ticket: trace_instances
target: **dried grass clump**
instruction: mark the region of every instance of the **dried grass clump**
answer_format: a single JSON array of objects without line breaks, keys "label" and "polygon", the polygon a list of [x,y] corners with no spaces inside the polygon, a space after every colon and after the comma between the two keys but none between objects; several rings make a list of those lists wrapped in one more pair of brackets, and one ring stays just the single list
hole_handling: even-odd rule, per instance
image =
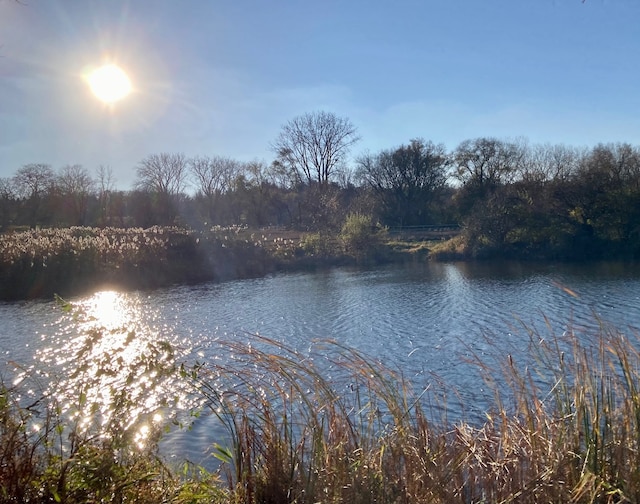
[{"label": "dried grass clump", "polygon": [[334,342],[324,342],[316,355],[304,355],[276,341],[253,336],[249,344],[233,342],[224,344],[234,357],[225,364],[200,368],[192,374],[211,410],[227,427],[231,441],[228,446],[215,445],[231,492],[238,502],[345,502],[410,503],[499,502],[640,502],[640,398],[638,391],[640,364],[636,335],[631,341],[622,333],[603,327],[589,341],[571,331],[548,342],[530,332],[530,350],[536,364],[520,368],[513,358],[505,355],[502,369],[495,373],[483,362],[477,362],[490,383],[496,384],[495,401],[482,424],[459,421],[452,425],[437,419],[446,417],[424,404],[442,404],[442,396],[428,386],[418,394],[400,375],[356,351]]}]

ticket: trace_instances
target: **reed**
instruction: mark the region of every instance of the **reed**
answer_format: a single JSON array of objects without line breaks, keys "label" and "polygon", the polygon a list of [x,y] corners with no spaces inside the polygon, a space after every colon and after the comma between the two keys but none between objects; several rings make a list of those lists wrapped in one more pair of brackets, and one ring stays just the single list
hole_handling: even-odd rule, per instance
[{"label": "reed", "polygon": [[155,226],[147,229],[135,228],[101,228],[79,227],[42,229],[0,234],[0,301],[43,297],[49,298],[56,294],[68,295],[94,290],[101,285],[141,289],[165,286],[177,283],[188,283],[263,275],[295,260],[299,248],[296,240],[257,234],[239,226],[215,227],[205,231],[196,231],[175,227]]},{"label": "reed", "polygon": [[[402,374],[359,351],[334,341],[315,341],[303,352],[277,340],[258,335],[218,343],[220,358],[194,364],[173,362],[165,343],[151,345],[145,355],[130,363],[131,373],[136,373],[141,364],[159,366],[161,377],[171,373],[188,385],[196,403],[226,429],[227,436],[210,439],[210,448],[219,465],[213,473],[187,463],[180,467],[167,467],[153,442],[137,448],[128,422],[95,422],[93,430],[81,426],[46,392],[28,403],[18,386],[0,388],[0,502],[195,502],[272,503],[413,503],[548,502],[603,503],[640,501],[640,348],[637,331],[628,327],[624,332],[601,322],[598,329],[586,335],[573,328],[558,336],[523,327],[528,347],[510,355],[494,344],[494,359],[472,354],[471,359],[495,395],[482,421],[453,417],[446,407],[451,388],[437,383],[411,384]],[[139,400],[124,400],[126,386],[121,396],[114,394],[113,419],[126,417]],[[88,399],[78,393],[78,408]]]},{"label": "reed", "polygon": [[638,394],[640,363],[636,332],[630,337],[602,324],[598,334],[580,335],[573,331],[545,340],[531,330],[528,353],[533,359],[519,364],[513,356],[505,356],[498,372],[480,360],[475,361],[489,382],[495,385],[495,401],[481,425],[461,420],[451,424],[434,419],[433,410],[427,407],[437,390],[427,387],[418,393],[400,375],[351,348],[324,341],[315,356],[301,354],[279,342],[253,336],[250,343],[225,342],[235,357],[232,363],[198,370],[196,381],[211,410],[227,425],[231,441],[229,450],[218,446],[218,457],[223,460],[230,492],[241,502],[443,502],[637,502],[640,498],[640,398]]}]

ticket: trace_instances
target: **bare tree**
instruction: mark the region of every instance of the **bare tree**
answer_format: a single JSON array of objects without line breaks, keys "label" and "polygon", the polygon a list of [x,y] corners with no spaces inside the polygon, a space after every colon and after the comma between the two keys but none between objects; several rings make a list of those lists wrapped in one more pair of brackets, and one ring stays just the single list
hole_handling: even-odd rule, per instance
[{"label": "bare tree", "polygon": [[539,184],[552,181],[567,181],[572,175],[576,173],[580,160],[585,154],[578,149],[560,144],[537,144],[526,150],[526,159],[522,166],[520,177],[524,182],[535,183]]},{"label": "bare tree", "polygon": [[243,165],[239,162],[230,158],[218,156],[212,157],[198,157],[194,158],[189,161],[189,167],[196,186],[196,190],[205,196],[209,197],[221,194],[227,191],[232,185],[234,180],[243,171]]},{"label": "bare tree", "polygon": [[13,180],[9,178],[0,177],[0,198],[8,200],[13,200],[16,196],[15,189]]},{"label": "bare tree", "polygon": [[98,188],[100,194],[108,193],[112,192],[115,188],[115,184],[116,180],[111,167],[103,165],[99,165],[96,171],[96,181]]},{"label": "bare tree", "polygon": [[161,153],[148,156],[139,163],[136,169],[136,173],[138,178],[136,185],[138,189],[168,196],[175,196],[183,193],[186,187],[188,161],[184,154]]},{"label": "bare tree", "polygon": [[173,224],[177,215],[179,199],[186,188],[188,169],[188,161],[184,154],[161,153],[148,156],[139,163],[136,170],[137,176],[136,188],[152,195],[154,204],[154,211],[158,222],[165,224]]},{"label": "bare tree", "polygon": [[9,178],[0,177],[0,231],[4,230],[7,226],[11,224],[15,211],[15,205],[16,195],[13,180]]},{"label": "bare tree", "polygon": [[55,179],[55,175],[50,165],[39,163],[25,165],[19,169],[17,171],[13,178],[14,183],[19,195],[24,198],[31,199],[41,197],[52,189]]},{"label": "bare tree", "polygon": [[35,225],[45,223],[51,219],[50,212],[44,212],[46,200],[53,194],[55,186],[55,175],[50,165],[44,164],[27,164],[17,170],[13,178],[13,182],[16,189],[17,195],[25,200],[25,208],[26,212],[25,217],[29,225]]},{"label": "bare tree", "polygon": [[98,199],[100,211],[99,221],[100,225],[111,225],[111,220],[110,212],[111,208],[111,197],[115,187],[115,179],[111,166],[99,165],[96,171],[96,181],[98,193]]},{"label": "bare tree", "polygon": [[616,187],[620,187],[624,184],[638,187],[640,180],[640,149],[627,143],[617,143],[615,144],[597,144],[582,160],[582,164],[580,168],[580,177],[588,179],[600,179],[597,183],[607,182]]},{"label": "bare tree", "polygon": [[339,117],[332,113],[320,111],[306,114],[296,117],[284,125],[276,141],[271,146],[277,157],[277,162],[294,176],[297,182],[310,184],[315,183],[322,187],[326,187],[331,180],[344,166],[350,149],[359,139],[356,129],[348,119]]},{"label": "bare tree", "polygon": [[87,169],[80,165],[66,165],[61,169],[57,179],[58,187],[66,205],[72,223],[76,225],[84,225],[86,218],[89,198],[95,187],[94,181],[91,177]]},{"label": "bare tree", "polygon": [[234,159],[218,156],[212,157],[196,157],[189,160],[189,167],[198,195],[206,202],[206,209],[207,217],[211,223],[215,211],[215,205],[220,196],[231,188],[234,182],[244,169],[244,165]]}]

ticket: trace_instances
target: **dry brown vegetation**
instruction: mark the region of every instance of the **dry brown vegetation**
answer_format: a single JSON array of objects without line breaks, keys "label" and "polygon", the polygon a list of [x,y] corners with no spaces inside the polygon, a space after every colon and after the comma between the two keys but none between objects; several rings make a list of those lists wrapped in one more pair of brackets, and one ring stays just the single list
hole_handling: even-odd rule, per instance
[{"label": "dry brown vegetation", "polygon": [[[153,355],[139,357],[147,364],[175,373],[191,387],[201,406],[228,430],[228,440],[210,439],[211,449],[221,465],[214,473],[186,464],[183,471],[165,465],[153,445],[140,451],[118,422],[109,424],[109,436],[82,433],[61,414],[52,398],[43,397],[29,407],[19,400],[20,390],[6,385],[0,391],[0,473],[0,502],[47,502],[60,499],[65,502],[139,502],[334,503],[637,502],[640,498],[640,359],[638,334],[630,329],[625,333],[603,325],[595,335],[570,331],[547,339],[529,330],[528,362],[519,362],[514,356],[496,354],[501,365],[499,371],[477,357],[475,365],[495,391],[495,401],[487,406],[484,422],[447,418],[447,398],[455,391],[434,383],[410,384],[400,374],[356,350],[331,341],[314,342],[313,351],[302,353],[282,343],[259,336],[247,336],[247,340],[220,342],[220,350],[226,359],[192,365],[155,361]],[[130,403],[121,400],[113,405],[114,419],[126,414]]]}]

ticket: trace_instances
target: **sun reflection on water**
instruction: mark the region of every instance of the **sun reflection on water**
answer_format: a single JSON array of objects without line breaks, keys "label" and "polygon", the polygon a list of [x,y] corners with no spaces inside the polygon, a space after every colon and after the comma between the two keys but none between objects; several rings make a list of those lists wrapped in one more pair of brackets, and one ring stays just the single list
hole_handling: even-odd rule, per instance
[{"label": "sun reflection on water", "polygon": [[111,290],[94,293],[94,295],[83,301],[80,305],[87,313],[96,325],[109,329],[121,327],[134,321],[136,307],[127,303],[127,298],[121,293]]},{"label": "sun reflection on water", "polygon": [[73,420],[80,432],[102,436],[127,435],[141,449],[154,439],[152,434],[176,412],[189,407],[187,385],[176,370],[180,361],[190,350],[164,325],[159,329],[154,326],[156,315],[141,303],[140,295],[110,291],[102,291],[66,307],[67,311],[57,333],[47,340],[48,344],[37,355],[41,363],[53,368],[58,379],[50,384],[50,392],[57,400],[63,413]]}]

